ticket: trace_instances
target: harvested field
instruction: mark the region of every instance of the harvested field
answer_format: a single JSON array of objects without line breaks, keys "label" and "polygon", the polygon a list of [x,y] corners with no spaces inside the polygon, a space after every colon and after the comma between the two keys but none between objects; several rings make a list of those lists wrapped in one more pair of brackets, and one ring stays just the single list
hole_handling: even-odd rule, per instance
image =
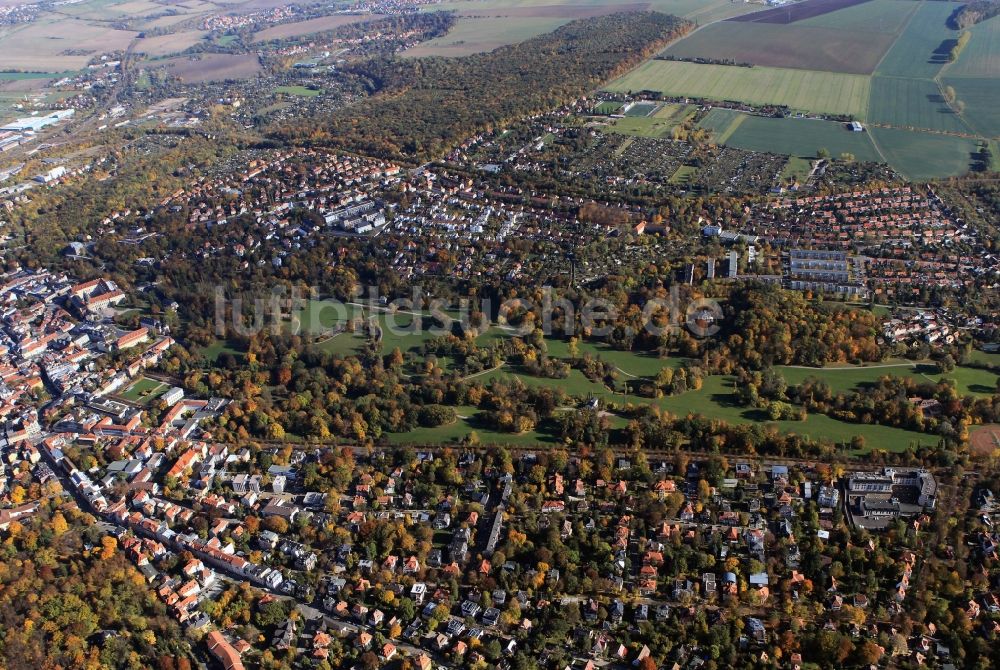
[{"label": "harvested field", "polygon": [[555,18],[580,19],[597,17],[617,12],[646,11],[651,7],[648,1],[622,4],[588,5],[559,4],[528,6],[521,6],[479,10],[475,9],[462,10],[458,15],[465,17],[504,17],[527,18]]},{"label": "harvested field", "polygon": [[149,66],[166,68],[168,73],[179,78],[186,83],[199,83],[213,81],[223,81],[229,79],[246,79],[254,76],[262,70],[256,55],[204,54],[197,58],[185,57],[178,57],[148,62]]},{"label": "harvested field", "polygon": [[148,38],[141,39],[137,44],[136,51],[155,57],[178,53],[183,51],[203,40],[207,32],[205,31],[192,30]]},{"label": "harvested field", "polygon": [[730,21],[756,23],[765,23],[785,25],[806,19],[826,14],[846,8],[865,3],[870,0],[805,0],[783,7],[778,7],[748,14],[728,19]]},{"label": "harvested field", "polygon": [[369,21],[376,17],[369,15],[355,15],[339,14],[277,25],[255,33],[252,41],[256,43],[309,35],[332,30],[350,24]]},{"label": "harvested field", "polygon": [[1000,449],[1000,424],[989,424],[973,428],[970,432],[970,450],[973,455],[980,457],[989,457]]},{"label": "harvested field", "polygon": [[0,70],[16,70],[60,72],[82,68],[93,56],[125,49],[135,36],[134,32],[114,29],[106,26],[100,26],[69,18],[58,18],[53,20],[41,19],[29,24],[3,28],[0,32]]},{"label": "harvested field", "polygon": [[761,66],[826,71],[853,74],[870,74],[896,38],[890,33],[871,31],[847,31],[833,28],[802,25],[748,24],[731,21],[724,21],[707,26],[672,45],[663,53],[682,59],[730,60],[737,63],[751,63]]}]

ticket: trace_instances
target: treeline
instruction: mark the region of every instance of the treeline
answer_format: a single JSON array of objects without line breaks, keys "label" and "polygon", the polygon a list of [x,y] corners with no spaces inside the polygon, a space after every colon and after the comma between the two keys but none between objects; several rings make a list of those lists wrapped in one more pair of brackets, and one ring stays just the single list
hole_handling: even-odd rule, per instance
[{"label": "treeline", "polygon": [[967,32],[962,32],[949,52],[949,62],[955,62],[959,57],[971,39],[971,33]]},{"label": "treeline", "polygon": [[994,17],[1000,14],[1000,3],[995,0],[976,0],[962,6],[951,15],[948,22],[950,27],[959,30],[963,30]]},{"label": "treeline", "polygon": [[337,146],[368,155],[398,159],[424,160],[441,154],[469,136],[566,103],[634,66],[668,41],[689,32],[691,23],[663,13],[621,13],[573,22],[549,34],[487,53],[460,58],[433,58],[421,59],[379,58],[347,66],[346,72],[367,80],[374,96],[346,109],[310,119],[295,119],[270,131],[273,138],[296,143]]}]

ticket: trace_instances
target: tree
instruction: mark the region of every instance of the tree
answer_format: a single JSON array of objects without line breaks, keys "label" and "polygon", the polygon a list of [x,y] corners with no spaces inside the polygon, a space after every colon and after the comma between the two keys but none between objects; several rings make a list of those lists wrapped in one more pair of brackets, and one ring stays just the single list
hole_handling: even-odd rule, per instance
[{"label": "tree", "polygon": [[657,670],[657,663],[653,660],[651,656],[647,655],[640,662],[638,666],[639,670]]},{"label": "tree", "polygon": [[52,527],[53,533],[57,536],[61,535],[68,530],[68,524],[62,513],[57,511],[52,518]]},{"label": "tree", "polygon": [[117,540],[115,537],[109,535],[103,537],[101,541],[102,549],[99,557],[103,560],[109,560],[115,556],[118,547]]}]

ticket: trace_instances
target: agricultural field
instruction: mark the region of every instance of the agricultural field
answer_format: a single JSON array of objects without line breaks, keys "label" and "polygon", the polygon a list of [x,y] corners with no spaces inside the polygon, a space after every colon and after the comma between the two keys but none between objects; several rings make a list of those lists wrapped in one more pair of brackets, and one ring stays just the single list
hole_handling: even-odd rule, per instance
[{"label": "agricultural field", "polygon": [[370,20],[371,15],[354,15],[338,14],[300,21],[275,25],[253,34],[252,41],[256,43],[299,37],[332,30],[343,26]]},{"label": "agricultural field", "polygon": [[[847,115],[869,124],[869,133],[849,133],[842,124],[798,119],[767,119],[715,108],[698,124],[712,133],[715,142],[745,149],[786,154],[801,159],[815,156],[817,149],[826,148],[834,158],[848,152],[860,160],[884,162],[911,179],[931,179],[963,174],[972,166],[971,157],[979,141],[1000,139],[1000,20],[990,20],[971,28],[972,39],[956,63],[948,63],[948,54],[958,34],[945,24],[955,6],[948,3],[902,0],[807,0],[792,6],[751,13],[708,25],[670,46],[665,53],[679,58],[755,62],[755,68],[652,59],[607,87],[623,94],[648,89],[669,96],[756,105],[784,105],[795,111],[818,115]],[[944,94],[953,88],[955,97],[950,104]],[[626,128],[621,131],[640,134],[643,128]]]},{"label": "agricultural field", "polygon": [[890,125],[901,128],[915,128],[958,133],[969,133],[970,131],[960,116],[953,111],[944,98],[938,83],[933,80],[876,76],[872,80],[871,97],[867,119],[869,123]]},{"label": "agricultural field", "polygon": [[0,27],[0,70],[24,70],[34,72],[60,72],[83,68],[93,56],[125,49],[134,38],[137,33],[66,17],[53,18],[41,18],[31,23]]},{"label": "agricultural field", "polygon": [[843,30],[834,28],[763,23],[752,23],[730,20],[709,25],[670,46],[664,53],[682,59],[732,60],[737,63],[752,63],[758,66],[807,70],[816,70],[852,74],[870,74],[896,37],[886,32]]},{"label": "agricultural field", "polygon": [[1000,71],[1000,22],[992,19],[973,26],[969,31],[971,35],[971,39],[956,62],[947,67],[946,77],[995,77]]},{"label": "agricultural field", "polygon": [[410,57],[439,56],[450,56],[455,57],[490,51],[506,45],[522,42],[538,35],[553,31],[569,20],[558,18],[525,18],[459,19],[447,34],[417,45],[405,51],[404,55]]},{"label": "agricultural field", "polygon": [[136,50],[151,57],[159,57],[181,52],[202,41],[208,33],[205,31],[191,30],[142,39],[137,43]]},{"label": "agricultural field", "polygon": [[722,108],[713,108],[698,122],[698,127],[709,131],[713,141],[717,144],[726,144],[729,139],[741,123],[750,116],[738,111]]},{"label": "agricultural field", "polygon": [[182,56],[147,62],[149,66],[163,68],[186,83],[200,83],[212,81],[223,81],[229,79],[244,79],[256,76],[262,69],[256,55],[245,55],[206,53],[193,57]]},{"label": "agricultural field", "polygon": [[638,68],[607,86],[608,90],[624,93],[646,90],[659,92],[665,96],[698,98],[723,101],[739,101],[754,105],[783,105],[795,110],[809,111],[813,113],[851,115],[862,119],[867,111],[869,95],[869,80],[865,76],[827,72],[761,67],[748,68],[653,59],[644,63]]},{"label": "agricultural field", "polygon": [[932,79],[938,75],[950,49],[950,40],[955,39],[956,33],[948,28],[946,24],[948,18],[955,8],[951,3],[925,1],[918,4],[917,9],[876,70],[876,74],[880,75],[921,79]]},{"label": "agricultural field", "polygon": [[556,29],[569,21],[621,11],[650,9],[683,17],[702,23],[710,22],[751,11],[755,6],[726,0],[653,0],[637,2],[623,2],[619,0],[452,0],[425,6],[423,11],[456,11],[456,25],[448,34],[409,49],[405,54],[412,57],[427,56],[460,56],[494,50],[501,46],[520,42]]},{"label": "agricultural field", "polygon": [[729,125],[722,131],[725,143],[732,146],[753,151],[766,151],[805,158],[816,157],[819,149],[826,149],[834,158],[846,153],[853,154],[858,161],[879,161],[880,158],[867,133],[852,133],[845,124],[821,120],[788,118],[770,118],[748,115],[728,110],[718,110],[726,113],[711,117],[717,110],[713,110],[700,125],[714,131],[712,126],[705,125],[705,122],[724,124],[726,116],[730,118]]},{"label": "agricultural field", "polygon": [[943,83],[955,89],[957,98],[965,104],[963,116],[968,124],[978,133],[988,137],[1000,137],[1000,105],[996,104],[1000,96],[1000,20],[995,18],[974,26],[970,31],[972,37],[956,62],[942,69]]},{"label": "agricultural field", "polygon": [[917,131],[911,131],[893,128],[870,128],[869,130],[886,162],[911,180],[936,179],[967,172],[970,166],[972,155],[978,148],[978,140]]}]

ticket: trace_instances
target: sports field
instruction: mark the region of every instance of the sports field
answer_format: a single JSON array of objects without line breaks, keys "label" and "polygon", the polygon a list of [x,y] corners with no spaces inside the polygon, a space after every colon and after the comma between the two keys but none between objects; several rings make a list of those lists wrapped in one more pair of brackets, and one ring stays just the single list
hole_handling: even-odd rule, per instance
[{"label": "sports field", "polygon": [[865,76],[826,72],[762,67],[748,68],[731,66],[698,64],[677,61],[649,60],[632,72],[608,85],[609,90],[620,92],[656,91],[666,96],[687,97],[724,101],[739,101],[757,105],[783,105],[792,109],[822,114],[841,114],[864,118],[868,107],[869,81]]},{"label": "sports field", "polygon": [[623,114],[627,117],[647,117],[651,116],[653,112],[657,110],[658,105],[654,103],[644,103],[640,102],[633,105]]},{"label": "sports field", "polygon": [[652,115],[639,117],[626,115],[625,118],[616,119],[612,125],[607,128],[610,132],[627,135],[657,138],[670,138],[674,127],[682,123],[696,112],[697,108],[693,105],[675,104],[667,104],[658,106]]}]

